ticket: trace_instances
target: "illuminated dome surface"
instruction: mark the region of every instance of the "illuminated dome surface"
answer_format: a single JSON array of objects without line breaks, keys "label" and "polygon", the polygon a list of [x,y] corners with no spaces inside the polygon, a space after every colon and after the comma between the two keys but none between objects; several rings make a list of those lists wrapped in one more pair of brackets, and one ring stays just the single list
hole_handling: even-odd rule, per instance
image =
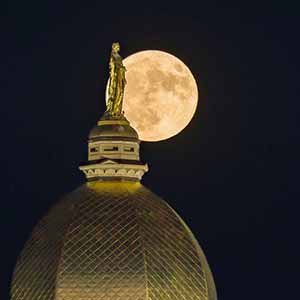
[{"label": "illuminated dome surface", "polygon": [[83,185],[62,199],[37,225],[20,256],[14,274],[12,286],[12,300],[153,300],[193,300],[216,299],[216,292],[211,273],[203,253],[188,227],[167,203],[147,189],[137,181],[93,181]]}]

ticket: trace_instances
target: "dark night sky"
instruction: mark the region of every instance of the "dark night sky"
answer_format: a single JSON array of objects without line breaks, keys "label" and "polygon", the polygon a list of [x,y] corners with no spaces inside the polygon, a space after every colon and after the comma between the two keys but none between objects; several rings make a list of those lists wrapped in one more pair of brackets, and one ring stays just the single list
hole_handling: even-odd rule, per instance
[{"label": "dark night sky", "polygon": [[[142,159],[150,165],[150,172],[144,176],[143,183],[170,203],[188,223],[206,254],[215,279],[220,300],[296,299],[292,291],[299,275],[295,267],[299,254],[299,236],[296,216],[299,209],[296,198],[297,193],[288,193],[288,161],[294,152],[288,150],[288,99],[298,99],[299,94],[291,90],[299,73],[292,58],[293,50],[290,42],[298,39],[296,23],[296,8],[289,7],[288,2],[241,2],[238,6],[225,1],[218,5],[210,1],[199,1],[195,4],[139,1],[135,6],[130,2],[103,3],[54,1],[8,1],[1,10],[1,158],[1,224],[0,299],[9,299],[9,283],[16,259],[35,224],[60,197],[85,181],[78,169],[79,163],[87,159],[87,134],[104,110],[104,88],[108,75],[108,61],[111,43],[118,40],[121,44],[123,57],[140,50],[155,49],[167,51],[177,56],[189,66],[197,80],[201,98],[196,114],[189,126],[176,137],[162,142],[142,144]],[[297,120],[297,109],[293,109],[290,118],[293,149],[299,149]],[[297,183],[298,172],[294,170],[292,183]]]}]

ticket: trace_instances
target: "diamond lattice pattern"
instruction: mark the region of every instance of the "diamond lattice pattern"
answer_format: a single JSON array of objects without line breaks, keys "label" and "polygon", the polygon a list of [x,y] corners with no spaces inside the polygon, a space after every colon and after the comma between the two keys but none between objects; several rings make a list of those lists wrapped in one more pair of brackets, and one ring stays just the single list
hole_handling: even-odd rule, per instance
[{"label": "diamond lattice pattern", "polygon": [[12,300],[152,300],[208,300],[207,275],[203,269],[204,258],[199,255],[199,249],[189,230],[180,218],[165,202],[139,183],[113,182],[96,182],[87,184],[76,190],[52,210],[39,224],[24,249],[17,265],[13,281]]}]

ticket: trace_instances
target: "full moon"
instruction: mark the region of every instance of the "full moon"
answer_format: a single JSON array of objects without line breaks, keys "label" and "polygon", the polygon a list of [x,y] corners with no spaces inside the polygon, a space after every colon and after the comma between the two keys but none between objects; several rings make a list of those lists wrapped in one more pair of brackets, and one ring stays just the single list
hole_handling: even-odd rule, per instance
[{"label": "full moon", "polygon": [[198,92],[196,82],[191,72],[185,64],[176,57],[166,52],[154,50],[149,50],[136,53],[125,58],[123,62],[127,70],[126,75],[127,84],[125,90],[123,105],[125,116],[129,121],[132,127],[136,129],[141,140],[146,141],[158,141],[167,139],[181,132],[188,124],[191,120],[196,110],[198,99]]}]

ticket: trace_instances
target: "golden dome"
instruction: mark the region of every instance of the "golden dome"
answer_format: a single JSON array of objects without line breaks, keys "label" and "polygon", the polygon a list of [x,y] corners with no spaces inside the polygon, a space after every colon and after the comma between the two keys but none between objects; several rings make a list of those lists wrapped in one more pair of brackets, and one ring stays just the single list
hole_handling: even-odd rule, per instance
[{"label": "golden dome", "polygon": [[35,228],[31,237],[26,244],[18,260],[13,277],[11,290],[12,300],[216,300],[216,292],[212,276],[204,254],[187,226],[168,204],[143,186],[139,181],[148,170],[148,166],[140,161],[138,135],[121,112],[125,79],[122,72],[117,74],[111,71],[111,90],[106,112],[89,135],[88,148],[88,161],[79,167],[84,173],[88,182],[69,194],[50,210]]},{"label": "golden dome", "polygon": [[49,214],[43,218],[34,230],[19,258],[14,274],[12,286],[12,300],[142,300],[216,300],[216,293],[212,276],[203,252],[187,226],[168,204],[138,182],[114,181],[93,181],[83,185],[68,195],[50,210]]}]

